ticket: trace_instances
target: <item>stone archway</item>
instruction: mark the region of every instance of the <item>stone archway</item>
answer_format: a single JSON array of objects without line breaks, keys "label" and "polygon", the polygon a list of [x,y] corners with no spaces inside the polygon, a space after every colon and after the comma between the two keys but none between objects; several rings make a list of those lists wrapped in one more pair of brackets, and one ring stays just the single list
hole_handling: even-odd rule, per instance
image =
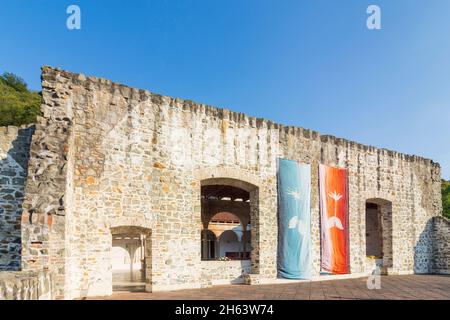
[{"label": "stone archway", "polygon": [[207,229],[203,229],[205,230],[202,230],[201,239],[201,259],[204,260],[212,260],[217,258],[217,250],[218,246],[217,242],[217,238],[213,231]]},{"label": "stone archway", "polygon": [[[204,220],[202,232],[202,260],[215,260],[226,257],[232,260],[250,260],[251,247],[249,243],[251,239],[250,232],[249,206],[244,204],[242,207],[236,207],[238,214],[230,212],[220,212],[221,207],[225,207],[230,204],[224,201],[221,206],[216,204],[217,200],[212,203],[202,203],[204,207],[201,215]],[[236,239],[230,239],[224,240],[223,235],[229,232],[236,234]],[[214,252],[213,256],[210,252]]]},{"label": "stone archway", "polygon": [[[245,227],[251,220],[250,228],[251,238],[251,242],[249,247],[251,264],[251,274],[259,274],[260,270],[260,251],[259,222],[260,204],[259,200],[260,194],[260,183],[259,178],[239,169],[219,168],[210,168],[196,172],[195,176],[199,179],[199,183],[201,187],[210,186],[225,186],[240,189],[248,193],[248,199],[244,202],[248,204],[249,210],[249,219],[245,221],[240,220]],[[202,219],[201,223],[202,227],[208,226],[207,225],[206,221]],[[235,214],[236,210],[229,210]],[[243,233],[248,236],[248,231]]]},{"label": "stone archway", "polygon": [[[114,227],[110,227],[111,237],[111,261],[112,287],[113,291],[151,291],[151,229],[139,226],[127,225],[117,226],[116,222]],[[125,262],[128,262],[129,269],[121,268],[112,268],[118,262],[114,260],[114,247],[121,247],[127,252],[128,256]]]},{"label": "stone archway", "polygon": [[219,246],[218,249],[220,256],[222,256],[233,259],[241,259],[240,255],[242,254],[242,244],[241,240],[236,232],[232,230],[223,231],[218,239]]}]

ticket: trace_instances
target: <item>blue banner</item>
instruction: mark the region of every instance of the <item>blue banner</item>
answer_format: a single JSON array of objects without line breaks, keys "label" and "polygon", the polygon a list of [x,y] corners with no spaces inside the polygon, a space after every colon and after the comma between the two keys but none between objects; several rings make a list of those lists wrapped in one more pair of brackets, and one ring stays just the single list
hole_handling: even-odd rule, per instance
[{"label": "blue banner", "polygon": [[294,161],[283,159],[278,159],[277,175],[278,195],[278,249],[277,264],[278,276],[289,279],[310,279],[312,272],[310,219],[311,170],[311,166],[307,164],[300,164]]}]

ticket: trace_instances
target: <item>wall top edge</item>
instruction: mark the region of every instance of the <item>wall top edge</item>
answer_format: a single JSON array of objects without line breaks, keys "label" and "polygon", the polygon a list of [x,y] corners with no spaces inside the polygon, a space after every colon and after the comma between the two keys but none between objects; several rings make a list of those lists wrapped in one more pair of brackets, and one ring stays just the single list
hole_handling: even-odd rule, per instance
[{"label": "wall top edge", "polygon": [[[289,135],[316,141],[325,144],[339,145],[378,153],[410,162],[418,162],[438,168],[440,168],[440,164],[430,159],[416,155],[412,155],[391,150],[363,144],[350,140],[329,135],[323,135],[316,131],[296,126],[286,125],[280,124],[268,119],[253,117],[241,112],[235,112],[225,108],[220,108],[196,102],[186,99],[168,97],[142,89],[138,89],[103,78],[91,76],[86,76],[81,73],[76,73],[49,66],[42,66],[42,87],[43,91],[54,88],[54,82],[67,83],[84,86],[89,89],[96,86],[99,89],[108,90],[113,93],[120,93],[126,99],[141,101],[150,100],[153,102],[167,102],[169,106],[196,113],[200,113],[226,121],[232,120],[232,121],[255,128],[262,128],[278,130],[280,134]],[[0,127],[0,133],[3,133],[5,127]]]}]

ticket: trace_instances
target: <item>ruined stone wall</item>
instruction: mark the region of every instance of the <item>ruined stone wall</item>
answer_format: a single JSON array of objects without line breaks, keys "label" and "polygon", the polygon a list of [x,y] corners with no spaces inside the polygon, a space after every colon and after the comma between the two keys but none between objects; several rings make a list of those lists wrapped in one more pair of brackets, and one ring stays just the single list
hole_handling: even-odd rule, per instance
[{"label": "ruined stone wall", "polygon": [[42,116],[38,117],[30,147],[30,157],[28,167],[28,177],[26,183],[22,217],[22,270],[30,271],[50,270],[54,276],[55,290],[54,297],[62,297],[69,291],[68,284],[69,271],[72,267],[70,237],[72,231],[71,218],[72,200],[73,195],[72,186],[73,164],[74,157],[73,149],[68,146],[72,144],[72,130],[71,97],[73,93],[64,83],[65,79],[45,66],[42,73],[42,91],[43,103],[41,107]]},{"label": "ruined stone wall", "polygon": [[55,284],[53,280],[53,275],[50,271],[24,272],[0,272],[0,300],[51,300],[55,298],[54,294],[55,290]]},{"label": "ruined stone wall", "polygon": [[251,273],[251,262],[248,260],[242,260],[220,261],[211,260],[211,261],[201,261],[202,271],[202,286],[220,285],[227,284],[240,284],[244,282],[243,274]]},{"label": "ruined stone wall", "polygon": [[40,119],[33,140],[25,206],[24,219],[33,223],[21,226],[27,243],[40,234],[39,249],[32,251],[28,245],[23,259],[28,268],[48,264],[57,272],[57,285],[59,292],[70,298],[85,295],[111,294],[111,226],[135,226],[151,230],[151,259],[147,272],[152,272],[146,287],[154,291],[199,286],[206,281],[201,271],[220,272],[220,268],[209,268],[200,258],[201,217],[200,186],[204,179],[224,178],[239,182],[250,192],[252,248],[251,272],[264,279],[274,279],[276,275],[277,226],[276,159],[281,157],[312,164],[312,219],[313,257],[315,276],[319,274],[320,256],[318,182],[318,163],[349,168],[351,273],[366,273],[365,238],[365,204],[367,199],[384,199],[392,202],[393,265],[388,272],[396,273],[429,272],[431,268],[432,240],[429,220],[441,212],[440,167],[430,160],[366,146],[295,127],[287,127],[265,120],[184,100],[161,96],[108,81],[45,67],[43,73],[44,116]]},{"label": "ruined stone wall", "polygon": [[22,205],[24,197],[25,182],[27,175],[29,154],[31,138],[34,130],[34,126],[26,126],[16,127],[10,126],[8,127],[0,127],[0,271],[11,270],[19,270],[21,265],[21,223]]},{"label": "ruined stone wall", "polygon": [[450,219],[440,216],[434,217],[432,227],[433,225],[433,245],[434,243],[433,252],[433,265],[432,272],[440,274],[450,274]]},{"label": "ruined stone wall", "polygon": [[[438,165],[430,161],[417,157],[361,145],[341,139],[321,136],[320,161],[323,163],[348,168],[349,172],[350,239],[351,261],[351,272],[359,272],[363,271],[365,252],[365,204],[367,199],[382,199],[392,202],[392,240],[384,239],[388,242],[392,241],[392,268],[388,269],[388,273],[426,273],[430,271],[430,261],[432,253],[432,247],[431,230],[429,221],[435,215],[439,215],[442,207],[439,190],[440,169]],[[313,203],[316,203],[317,191],[313,191]],[[317,179],[317,175],[313,172],[313,179]]]}]

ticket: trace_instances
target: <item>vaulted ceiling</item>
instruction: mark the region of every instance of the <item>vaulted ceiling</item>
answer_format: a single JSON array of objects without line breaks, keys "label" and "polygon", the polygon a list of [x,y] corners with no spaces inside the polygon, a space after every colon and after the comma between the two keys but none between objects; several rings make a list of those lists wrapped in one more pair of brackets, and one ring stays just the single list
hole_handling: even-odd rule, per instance
[{"label": "vaulted ceiling", "polygon": [[249,192],[242,189],[230,186],[224,185],[208,185],[206,186],[202,186],[201,191],[202,197],[205,197],[207,199],[211,197],[214,197],[218,199],[226,198],[230,198],[234,201],[236,199],[241,199],[245,201],[249,200]]}]

